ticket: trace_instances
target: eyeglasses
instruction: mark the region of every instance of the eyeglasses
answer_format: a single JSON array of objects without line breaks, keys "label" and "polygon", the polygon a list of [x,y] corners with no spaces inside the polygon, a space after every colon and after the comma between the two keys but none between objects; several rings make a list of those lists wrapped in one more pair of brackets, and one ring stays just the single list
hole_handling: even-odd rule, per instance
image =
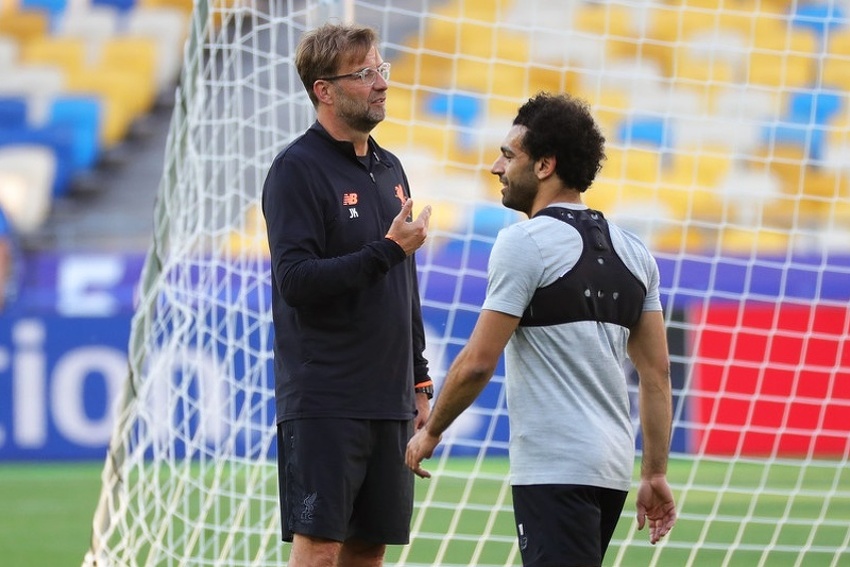
[{"label": "eyeglasses", "polygon": [[385,81],[389,81],[391,63],[385,62],[375,68],[367,67],[359,71],[330,77],[321,77],[316,80],[332,81],[344,78],[355,78],[360,80],[364,86],[372,86],[377,80],[379,74]]}]

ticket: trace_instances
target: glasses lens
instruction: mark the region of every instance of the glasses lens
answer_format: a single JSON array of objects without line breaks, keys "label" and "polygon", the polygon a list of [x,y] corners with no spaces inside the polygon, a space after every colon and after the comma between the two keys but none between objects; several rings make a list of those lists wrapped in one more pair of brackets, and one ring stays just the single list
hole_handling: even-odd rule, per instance
[{"label": "glasses lens", "polygon": [[360,76],[363,83],[367,86],[371,86],[376,82],[377,78],[377,73],[375,69],[371,68],[367,68],[360,71]]},{"label": "glasses lens", "polygon": [[388,81],[390,77],[390,63],[385,63],[379,66],[377,70],[385,81]]}]

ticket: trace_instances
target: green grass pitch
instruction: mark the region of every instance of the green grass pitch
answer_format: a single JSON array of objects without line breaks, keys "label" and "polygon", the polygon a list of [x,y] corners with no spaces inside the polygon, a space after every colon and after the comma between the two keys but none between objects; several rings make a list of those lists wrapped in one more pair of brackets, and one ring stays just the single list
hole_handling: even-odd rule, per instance
[{"label": "green grass pitch", "polygon": [[[677,488],[680,511],[679,522],[663,545],[650,547],[645,533],[635,533],[632,493],[606,559],[606,566],[680,565],[717,566],[824,567],[850,565],[850,470],[830,463],[811,463],[804,468],[793,462],[774,463],[768,468],[756,462],[730,462],[673,460],[668,475]],[[0,464],[0,500],[5,513],[0,516],[0,564],[9,567],[78,567],[88,546],[92,518],[100,488],[101,463],[69,464],[5,464]],[[391,565],[405,552],[408,562],[424,565],[445,564],[467,565],[473,557],[482,565],[503,565],[507,556],[515,555],[515,534],[509,496],[501,484],[508,467],[503,459],[488,460],[476,471],[482,475],[470,492],[466,485],[475,462],[457,458],[431,480],[417,480],[417,499],[431,498],[442,505],[429,506],[423,518],[417,518],[426,534],[414,541],[408,550],[396,547],[388,551],[387,565]],[[492,534],[486,546],[480,544],[484,530]],[[690,483],[686,495],[677,487]],[[625,540],[630,540],[628,547],[621,549]],[[451,529],[455,536],[443,537]]]}]

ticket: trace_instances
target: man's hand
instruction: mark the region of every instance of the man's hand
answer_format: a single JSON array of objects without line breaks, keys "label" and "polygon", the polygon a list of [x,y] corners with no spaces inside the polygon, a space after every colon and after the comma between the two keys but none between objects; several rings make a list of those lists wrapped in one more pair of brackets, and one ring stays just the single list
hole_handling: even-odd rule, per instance
[{"label": "man's hand", "polygon": [[650,541],[654,545],[669,532],[675,524],[677,516],[676,508],[672,492],[664,475],[655,475],[651,477],[642,479],[638,490],[636,502],[638,529],[642,530],[648,518]]},{"label": "man's hand", "polygon": [[435,448],[439,444],[441,437],[432,435],[428,433],[427,429],[424,427],[417,431],[408,443],[406,453],[405,461],[408,467],[418,476],[422,478],[430,478],[432,474],[421,467],[421,461],[431,457]]},{"label": "man's hand", "polygon": [[411,216],[413,205],[412,199],[408,199],[402,207],[399,213],[394,219],[390,227],[386,237],[397,243],[405,252],[409,256],[422,246],[427,236],[429,221],[432,209],[430,205],[425,207],[420,213],[416,219],[409,223],[407,219]]}]

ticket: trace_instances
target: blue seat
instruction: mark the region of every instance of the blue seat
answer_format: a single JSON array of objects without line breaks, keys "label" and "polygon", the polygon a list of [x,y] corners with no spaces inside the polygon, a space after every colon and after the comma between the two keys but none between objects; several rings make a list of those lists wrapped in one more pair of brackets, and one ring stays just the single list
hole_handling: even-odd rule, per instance
[{"label": "blue seat", "polygon": [[794,92],[789,99],[789,118],[795,122],[822,125],[828,124],[840,111],[842,106],[842,97],[836,92],[832,92],[816,90],[812,91]]},{"label": "blue seat", "polygon": [[807,2],[795,2],[790,14],[790,21],[793,26],[810,29],[821,39],[825,38],[834,28],[843,27],[850,25],[847,15],[837,2],[828,1],[823,3]]},{"label": "blue seat", "polygon": [[123,12],[128,12],[132,9],[137,5],[137,0],[91,0],[91,4],[94,6],[106,6],[113,7]]},{"label": "blue seat", "polygon": [[51,22],[55,20],[59,16],[67,9],[68,0],[20,0],[21,7],[30,10],[40,10],[44,11],[49,15]]},{"label": "blue seat", "polygon": [[25,128],[27,123],[27,118],[28,106],[25,98],[17,96],[4,96],[0,98],[0,127],[5,128]]},{"label": "blue seat", "polygon": [[49,112],[48,125],[61,128],[67,128],[71,130],[73,139],[72,152],[72,163],[75,171],[88,171],[97,163],[101,150],[99,138],[102,110],[101,101],[95,97],[66,95],[58,97],[52,102]]},{"label": "blue seat", "polygon": [[840,112],[843,103],[841,96],[833,92],[813,90],[815,91],[796,92],[790,96],[787,113],[778,121],[765,127],[762,136],[762,140],[765,145],[792,145],[802,148],[809,159],[818,160],[823,158],[827,141],[827,127],[831,120]]},{"label": "blue seat", "polygon": [[66,126],[48,126],[36,129],[18,128],[8,129],[0,128],[0,147],[14,145],[28,144],[44,146],[50,148],[56,156],[56,170],[52,190],[54,196],[63,196],[69,192],[74,173],[73,155],[74,131]]},{"label": "blue seat", "polygon": [[460,132],[458,141],[461,147],[469,148],[472,144],[471,130],[482,111],[482,99],[477,96],[455,93],[448,94],[434,94],[428,99],[426,107],[429,112],[438,116],[450,119],[464,128],[466,132]]},{"label": "blue seat", "polygon": [[619,140],[628,145],[647,145],[663,149],[673,148],[672,134],[667,120],[661,117],[645,116],[631,116],[622,121],[618,129],[617,136]]}]

